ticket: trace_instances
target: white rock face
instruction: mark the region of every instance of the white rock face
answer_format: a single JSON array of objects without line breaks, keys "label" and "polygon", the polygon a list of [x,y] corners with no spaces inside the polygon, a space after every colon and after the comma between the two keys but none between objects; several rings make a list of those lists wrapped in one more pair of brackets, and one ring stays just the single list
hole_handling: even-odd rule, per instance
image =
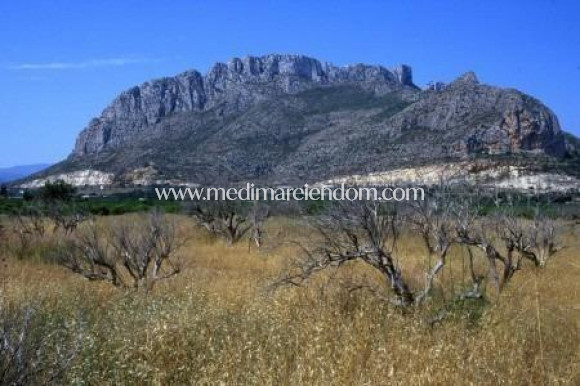
[{"label": "white rock face", "polygon": [[[81,170],[68,173],[52,175],[45,178],[37,179],[30,181],[19,186],[24,189],[33,188],[31,189],[43,187],[48,181],[52,183],[61,180],[74,186],[107,186],[113,184],[115,175],[112,173],[108,173],[96,170]],[[196,187],[200,184],[190,182],[186,182],[173,179],[163,179],[157,178],[155,174],[146,168],[134,169],[131,173],[124,176],[127,182],[135,186],[168,185],[175,186]]]},{"label": "white rock face", "polygon": [[542,173],[543,174],[525,175],[520,175],[501,180],[495,183],[496,187],[504,189],[527,190],[534,190],[542,192],[557,191],[580,191],[580,182],[575,178],[570,176],[554,174]]},{"label": "white rock face", "polygon": [[123,175],[123,179],[128,182],[134,185],[139,186],[164,185],[195,187],[199,185],[191,182],[187,182],[175,179],[169,179],[161,178],[156,168],[152,166],[145,167],[134,169],[128,172]]},{"label": "white rock face", "polygon": [[43,186],[48,182],[52,183],[61,180],[74,186],[83,186],[87,185],[91,186],[108,185],[112,184],[114,176],[112,173],[107,173],[96,170],[82,170],[69,173],[53,175],[41,179],[37,179],[21,185],[22,188],[39,188]]},{"label": "white rock face", "polygon": [[520,191],[553,192],[580,191],[580,180],[571,176],[552,173],[533,173],[517,166],[494,166],[486,168],[479,168],[474,164],[465,162],[463,163],[434,165],[416,168],[407,168],[364,175],[353,175],[340,177],[320,182],[316,185],[336,185],[344,183],[358,185],[376,185],[380,186],[389,185],[434,185],[443,181],[450,184],[465,183],[484,187],[519,190]]},{"label": "white rock face", "polygon": [[190,182],[186,182],[178,180],[173,179],[169,180],[165,179],[159,179],[155,180],[147,179],[135,179],[130,181],[132,184],[138,186],[152,186],[157,185],[164,186],[162,185],[177,187],[186,187],[193,188],[198,187],[201,185],[196,183]]}]

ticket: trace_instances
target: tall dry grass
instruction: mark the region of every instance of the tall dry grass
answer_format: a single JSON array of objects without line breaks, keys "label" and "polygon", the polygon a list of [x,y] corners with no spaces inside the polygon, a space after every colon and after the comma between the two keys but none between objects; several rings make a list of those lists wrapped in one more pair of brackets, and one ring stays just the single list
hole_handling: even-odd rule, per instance
[{"label": "tall dry grass", "polygon": [[[337,284],[340,277],[356,277],[382,284],[374,274],[361,265],[351,264],[332,281],[322,275],[305,288],[285,288],[271,294],[264,290],[299,251],[289,240],[307,240],[311,235],[299,220],[280,218],[271,220],[267,225],[266,246],[259,250],[244,242],[229,248],[180,218],[180,232],[191,237],[182,253],[185,271],[173,279],[161,282],[151,294],[119,290],[105,283],[90,282],[60,267],[37,258],[20,260],[10,257],[1,273],[3,302],[14,307],[32,305],[46,316],[71,321],[70,331],[81,337],[80,348],[62,382],[76,384],[306,384],[311,385],[350,384],[580,384],[580,301],[577,296],[580,288],[580,225],[564,224],[564,241],[567,246],[540,272],[526,265],[500,296],[488,293],[488,302],[454,302],[448,309],[448,318],[434,327],[424,321],[441,306],[436,300],[426,310],[407,315],[362,291],[351,292]],[[420,282],[425,263],[425,254],[417,239],[408,234],[400,245],[401,260]],[[451,287],[462,285],[464,274],[459,251],[453,251],[450,264],[437,283],[437,296],[444,297]],[[126,216],[101,221],[136,221],[136,217]]]}]

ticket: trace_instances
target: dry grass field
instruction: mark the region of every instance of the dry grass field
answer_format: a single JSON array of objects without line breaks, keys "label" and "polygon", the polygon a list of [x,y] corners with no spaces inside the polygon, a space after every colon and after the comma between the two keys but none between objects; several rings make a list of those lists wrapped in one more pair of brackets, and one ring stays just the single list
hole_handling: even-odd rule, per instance
[{"label": "dry grass field", "polygon": [[[48,357],[59,355],[53,347],[76,346],[76,354],[67,367],[63,382],[69,384],[118,384],[345,385],[399,384],[403,385],[580,384],[580,224],[561,224],[565,248],[556,255],[545,269],[537,270],[528,263],[499,296],[488,290],[487,301],[453,302],[446,319],[433,326],[425,322],[439,307],[437,299],[424,309],[404,313],[366,291],[350,291],[340,285],[341,279],[356,277],[385,286],[370,270],[358,263],[350,264],[333,277],[325,273],[313,279],[307,287],[286,287],[270,293],[268,286],[299,253],[298,247],[289,241],[306,241],[311,233],[298,219],[272,218],[267,221],[265,245],[259,250],[245,242],[228,247],[182,217],[176,217],[181,234],[190,237],[180,253],[185,268],[180,275],[159,282],[152,292],[120,290],[106,283],[91,281],[39,258],[34,251],[24,259],[15,258],[8,247],[3,248],[4,261],[0,273],[3,312],[14,316],[28,307],[35,310],[30,322],[42,337]],[[425,250],[413,235],[405,235],[400,243],[401,264],[416,272],[415,282],[422,280]],[[465,270],[461,261],[452,257],[451,262],[437,281],[437,298],[444,299],[449,288],[465,284]],[[138,216],[105,217],[99,221],[135,221]]]}]

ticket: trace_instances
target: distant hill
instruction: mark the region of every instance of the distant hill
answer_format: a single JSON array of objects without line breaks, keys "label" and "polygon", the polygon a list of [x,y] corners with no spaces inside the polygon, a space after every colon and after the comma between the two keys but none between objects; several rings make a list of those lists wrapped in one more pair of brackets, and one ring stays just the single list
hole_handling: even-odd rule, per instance
[{"label": "distant hill", "polygon": [[[301,55],[269,55],[261,57],[234,58],[227,63],[216,63],[205,76],[195,70],[169,77],[150,81],[123,92],[79,134],[74,150],[67,159],[27,179],[28,186],[40,186],[48,179],[63,179],[76,185],[144,185],[158,183],[181,183],[252,182],[280,184],[314,182],[343,176],[382,173],[394,170],[470,161],[486,160],[486,168],[494,168],[496,164],[540,172],[574,171],[577,157],[574,137],[561,131],[556,115],[538,100],[519,91],[482,84],[473,73],[466,73],[449,84],[435,83],[423,90],[414,84],[410,67],[403,65],[390,69],[381,66],[360,64],[342,68]],[[481,165],[470,164],[469,168],[482,169]]]},{"label": "distant hill", "polygon": [[4,168],[0,168],[0,183],[8,182],[22,178],[38,172],[49,167],[50,164],[43,163],[41,164],[21,165]]}]

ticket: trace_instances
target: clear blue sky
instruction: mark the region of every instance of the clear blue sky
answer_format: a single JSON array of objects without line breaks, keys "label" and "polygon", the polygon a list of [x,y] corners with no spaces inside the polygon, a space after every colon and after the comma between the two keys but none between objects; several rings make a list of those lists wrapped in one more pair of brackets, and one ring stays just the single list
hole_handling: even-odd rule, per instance
[{"label": "clear blue sky", "polygon": [[300,53],[342,65],[362,62],[390,66],[405,62],[413,67],[416,84],[423,85],[432,80],[449,81],[467,70],[474,70],[484,83],[517,88],[542,100],[556,112],[564,129],[580,136],[580,1],[537,0],[503,1],[337,1],[231,1],[59,0],[49,1],[1,0],[0,10],[0,166],[59,161],[70,153],[77,133],[120,91],[151,78],[170,75],[192,68],[205,72],[212,63],[247,54]]}]

